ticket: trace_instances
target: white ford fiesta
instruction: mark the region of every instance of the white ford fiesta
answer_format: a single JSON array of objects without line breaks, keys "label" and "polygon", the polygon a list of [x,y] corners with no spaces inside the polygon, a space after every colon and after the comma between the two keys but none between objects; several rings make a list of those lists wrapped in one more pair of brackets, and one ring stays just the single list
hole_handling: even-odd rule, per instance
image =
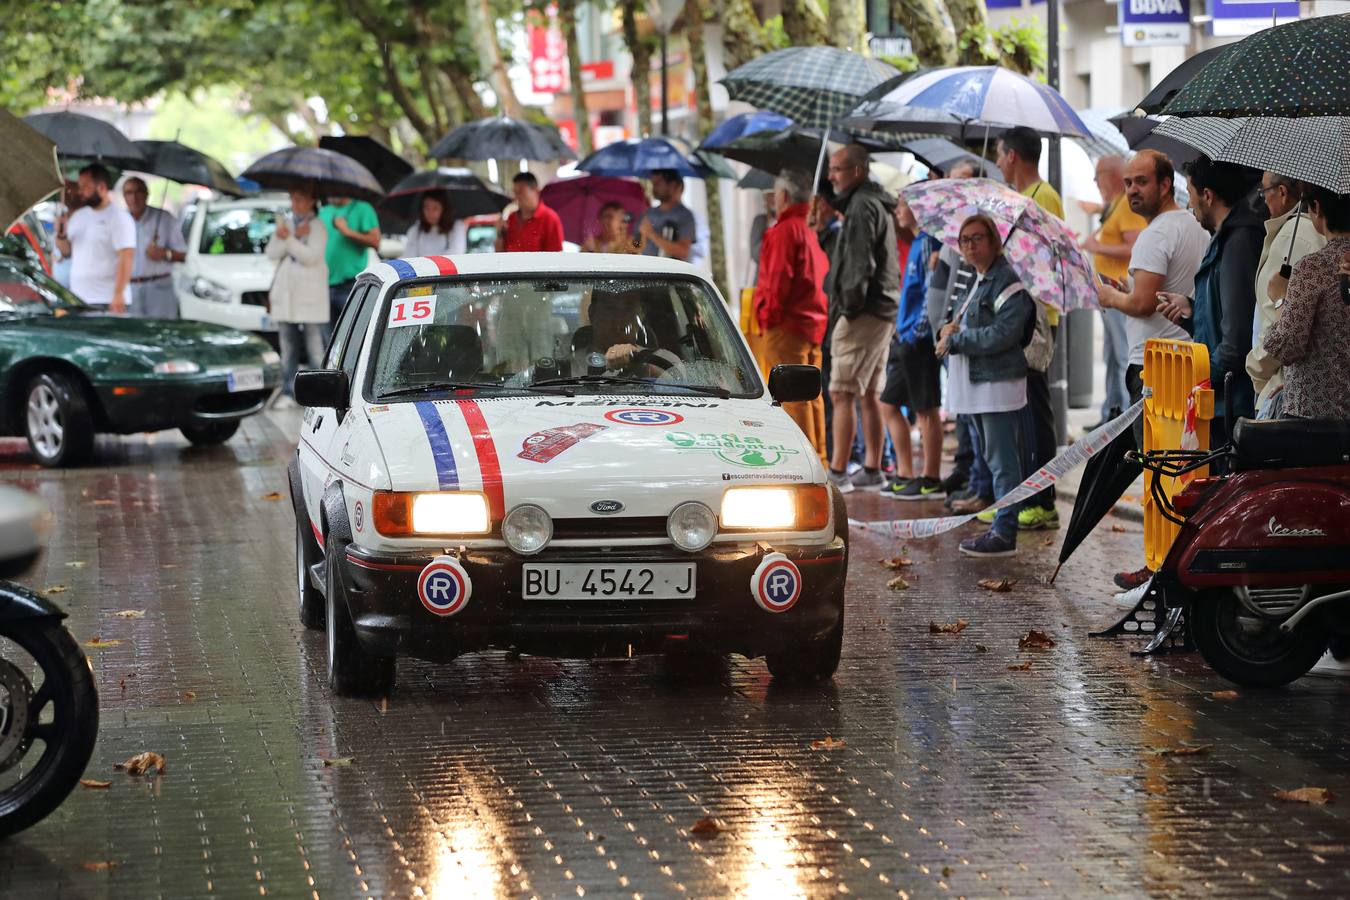
[{"label": "white ford fiesta", "polygon": [[567,657],[653,652],[764,655],[774,677],[828,679],[838,667],[843,630],[847,527],[844,505],[812,447],[779,403],[814,399],[820,390],[818,369],[783,365],[770,374],[768,389],[715,288],[702,273],[686,264],[646,257],[569,254],[492,254],[393,260],[376,264],[361,275],[336,325],[323,369],[299,372],[294,393],[306,412],[290,477],[296,524],[299,615],[306,627],[326,628],[329,681],[339,695],[376,694],[391,690],[399,653],[440,661],[487,647]]}]

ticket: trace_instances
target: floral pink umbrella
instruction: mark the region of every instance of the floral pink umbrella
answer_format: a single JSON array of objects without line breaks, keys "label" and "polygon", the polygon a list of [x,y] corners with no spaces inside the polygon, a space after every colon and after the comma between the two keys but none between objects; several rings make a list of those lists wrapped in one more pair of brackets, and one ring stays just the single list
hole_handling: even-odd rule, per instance
[{"label": "floral pink umbrella", "polygon": [[978,177],[917,182],[900,191],[912,210],[921,229],[950,247],[957,248],[960,227],[968,217],[982,212],[994,221],[1004,242],[1004,254],[1034,299],[1061,311],[1098,308],[1096,282],[1092,264],[1064,223],[1023,195],[998,182]]}]

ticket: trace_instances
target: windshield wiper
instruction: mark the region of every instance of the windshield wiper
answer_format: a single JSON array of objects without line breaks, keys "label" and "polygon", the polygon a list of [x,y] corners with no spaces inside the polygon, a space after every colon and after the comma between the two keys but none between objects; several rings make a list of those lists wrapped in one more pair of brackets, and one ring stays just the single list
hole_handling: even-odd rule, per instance
[{"label": "windshield wiper", "polygon": [[442,382],[431,382],[407,386],[382,392],[376,399],[381,400],[427,392],[462,390],[500,389],[500,386],[473,382],[465,382],[446,381]]},{"label": "windshield wiper", "polygon": [[588,374],[567,377],[547,379],[542,381],[533,382],[529,387],[544,387],[570,385],[601,385],[612,384],[639,385],[654,389],[661,388],[676,388],[729,400],[731,393],[727,389],[719,387],[672,382],[658,382],[636,378],[599,374],[592,375]]}]

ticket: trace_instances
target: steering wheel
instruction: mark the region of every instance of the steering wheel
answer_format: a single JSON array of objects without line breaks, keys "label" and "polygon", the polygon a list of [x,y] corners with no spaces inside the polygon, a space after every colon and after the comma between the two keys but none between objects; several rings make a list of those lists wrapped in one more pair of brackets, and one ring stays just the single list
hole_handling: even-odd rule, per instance
[{"label": "steering wheel", "polygon": [[649,365],[660,370],[664,374],[682,362],[675,354],[660,348],[646,348],[634,354],[631,358],[630,365]]}]

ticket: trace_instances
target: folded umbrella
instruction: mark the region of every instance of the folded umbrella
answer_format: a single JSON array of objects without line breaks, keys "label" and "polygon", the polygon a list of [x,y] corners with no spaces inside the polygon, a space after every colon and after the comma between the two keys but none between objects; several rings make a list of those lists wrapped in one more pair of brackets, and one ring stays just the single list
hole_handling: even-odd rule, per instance
[{"label": "folded umbrella", "polygon": [[233,196],[243,196],[245,191],[223,165],[215,159],[176,141],[142,140],[134,143],[144,156],[146,161],[135,166],[135,170],[179,183],[204,186],[221,193]]},{"label": "folded umbrella", "polygon": [[296,184],[311,184],[321,196],[343,196],[376,201],[385,194],[384,190],[368,169],[355,160],[341,153],[316,147],[293,146],[267,154],[252,164],[242,173],[242,177],[252,179],[264,187],[285,190]]},{"label": "folded umbrella", "polygon": [[958,238],[961,225],[970,216],[981,212],[994,220],[1004,244],[1004,254],[1033,298],[1061,311],[1098,308],[1095,274],[1091,263],[1066,225],[1023,194],[989,179],[973,178],[917,182],[900,191],[918,220],[920,228],[954,249],[959,249]]},{"label": "folded umbrella", "polygon": [[660,137],[636,138],[613,143],[594,152],[576,165],[577,169],[591,174],[618,177],[648,177],[652,171],[667,169],[675,171],[684,177],[705,178],[711,174],[707,168],[681,150],[671,139]]},{"label": "folded umbrella", "polygon": [[480,178],[468,169],[443,167],[432,170],[417,171],[400,181],[378,205],[379,210],[406,221],[410,224],[419,218],[421,198],[429,192],[443,192],[448,195],[453,214],[457,218],[499,214],[510,202],[508,197],[494,190]]},{"label": "folded umbrella", "polygon": [[556,128],[524,121],[505,116],[495,116],[468,122],[454,128],[433,145],[428,155],[435,159],[485,160],[494,159],[506,159],[542,161],[574,160],[577,156],[563,140]]},{"label": "folded umbrella", "polygon": [[25,117],[24,121],[53,141],[60,156],[101,162],[120,168],[128,168],[145,162],[144,155],[131,140],[112,124],[88,115],[64,111],[60,112],[33,114]]},{"label": "folded umbrella", "polygon": [[565,240],[580,245],[589,237],[600,232],[599,211],[606,203],[617,202],[629,213],[634,224],[650,205],[641,185],[637,182],[624,178],[599,175],[584,175],[575,177],[553,180],[541,190],[541,200],[558,215],[563,226]]},{"label": "folded umbrella", "polygon": [[1090,457],[1086,463],[1058,559],[1061,567],[1086,537],[1115,505],[1143,471],[1142,466],[1129,460],[1125,454],[1138,450],[1133,428],[1127,428],[1096,455]]},{"label": "folded umbrella", "polygon": [[389,191],[396,184],[414,171],[413,166],[375,138],[367,136],[344,135],[320,137],[319,147],[340,153],[357,161],[371,173],[384,191]]},{"label": "folded umbrella", "polygon": [[6,162],[0,170],[0,233],[4,232],[32,206],[63,186],[63,181],[57,165],[55,143],[32,127],[0,107],[0,145],[5,148]]},{"label": "folded umbrella", "polygon": [[1162,121],[1153,132],[1154,136],[1170,138],[1195,148],[1211,159],[1271,171],[1284,176],[1324,187],[1337,193],[1350,193],[1350,116],[1315,116],[1306,118],[1266,117],[1234,118],[1202,117],[1176,117]]}]

